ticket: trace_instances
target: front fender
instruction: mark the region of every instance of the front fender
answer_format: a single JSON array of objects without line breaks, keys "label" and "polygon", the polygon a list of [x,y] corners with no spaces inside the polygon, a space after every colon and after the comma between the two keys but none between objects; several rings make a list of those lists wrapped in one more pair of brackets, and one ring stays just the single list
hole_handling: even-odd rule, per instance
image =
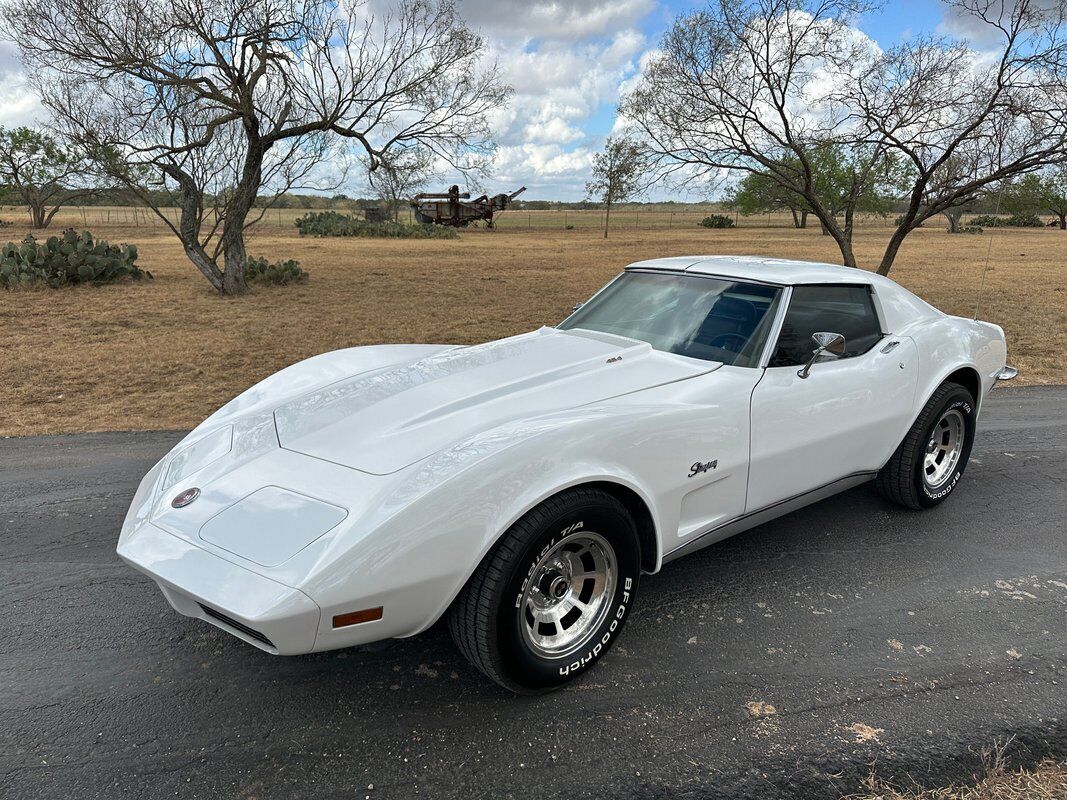
[{"label": "front fender", "polygon": [[300,585],[324,610],[315,649],[330,649],[357,643],[362,631],[334,631],[327,625],[332,616],[355,608],[382,606],[385,610],[376,638],[417,635],[439,619],[501,534],[531,508],[558,491],[587,481],[615,481],[639,494],[656,517],[656,503],[641,486],[641,481],[625,463],[595,454],[589,443],[611,439],[635,423],[631,415],[589,407],[530,420],[515,421],[458,443],[388,478],[390,485],[360,517],[351,520],[349,534],[334,537],[316,559],[318,565]]},{"label": "front fender", "polygon": [[[567,488],[590,482],[611,482],[631,490],[646,504],[652,520],[657,544],[656,569],[666,542],[673,546],[702,527],[698,512],[726,506],[716,492],[728,492],[736,507],[742,507],[747,470],[747,406],[733,402],[717,405],[684,401],[678,386],[659,391],[507,423],[466,439],[390,477],[389,484],[361,519],[353,521],[353,535],[333,539],[331,554],[319,553],[322,570],[310,579],[305,590],[322,606],[324,621],[352,600],[349,589],[356,585],[366,607],[381,605],[392,622],[380,629],[387,636],[408,636],[426,629],[441,616],[501,535],[521,516],[547,498]],[[719,459],[717,473],[691,478],[688,466],[710,452]],[[346,646],[343,635],[321,630],[317,649]]]}]

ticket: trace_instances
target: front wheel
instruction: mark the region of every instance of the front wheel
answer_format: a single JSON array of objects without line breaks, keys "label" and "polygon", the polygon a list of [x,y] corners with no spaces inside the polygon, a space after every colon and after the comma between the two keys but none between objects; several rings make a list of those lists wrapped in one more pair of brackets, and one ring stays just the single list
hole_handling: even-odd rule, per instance
[{"label": "front wheel", "polygon": [[624,506],[611,495],[599,489],[578,487],[561,493],[531,510],[511,527],[477,569],[449,611],[449,628],[460,650],[475,667],[504,687],[519,693],[538,693],[560,686],[587,670],[606,653],[619,635],[636,596],[640,571],[639,537],[633,521]]},{"label": "front wheel", "polygon": [[968,390],[957,384],[947,381],[936,390],[891,458],[878,474],[877,487],[886,498],[912,509],[930,508],[943,502],[955,488],[967,465],[975,433],[975,402]]}]

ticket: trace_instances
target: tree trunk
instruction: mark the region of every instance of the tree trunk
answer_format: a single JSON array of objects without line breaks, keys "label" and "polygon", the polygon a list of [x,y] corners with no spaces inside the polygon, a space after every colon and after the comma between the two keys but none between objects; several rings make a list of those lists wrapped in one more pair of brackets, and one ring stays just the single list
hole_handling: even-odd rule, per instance
[{"label": "tree trunk", "polygon": [[793,224],[795,229],[799,229],[801,227],[800,223],[800,219],[797,210],[791,208],[790,211],[793,220]]},{"label": "tree trunk", "polygon": [[223,292],[223,274],[205,253],[198,243],[193,244],[183,241],[183,247],[187,257],[208,280],[216,291]]},{"label": "tree trunk", "polygon": [[243,220],[240,229],[230,236],[223,235],[224,242],[223,247],[224,267],[221,293],[225,295],[239,295],[247,292],[247,284],[245,280],[245,272],[247,261],[247,254],[244,241]]},{"label": "tree trunk", "polygon": [[1059,228],[1062,230],[1067,230],[1067,213],[1058,214],[1059,224]]},{"label": "tree trunk", "polygon": [[609,201],[606,205],[605,221],[604,232],[604,238],[607,239],[608,237],[608,229],[611,203]]},{"label": "tree trunk", "polygon": [[912,188],[908,207],[890,238],[877,271],[879,275],[886,276],[890,271],[900,247],[907,235],[931,215],[920,216],[920,210],[922,202],[922,193],[927,184],[925,180],[919,179]]},{"label": "tree trunk", "polygon": [[959,233],[961,230],[960,222],[964,211],[956,209],[950,209],[943,212],[949,222],[948,233]]},{"label": "tree trunk", "polygon": [[224,266],[221,293],[225,295],[239,295],[248,291],[245,276],[247,254],[244,238],[246,220],[255,202],[262,179],[262,163],[265,151],[257,137],[250,137],[249,148],[245,158],[240,179],[224,209],[225,216],[220,244],[223,256]]},{"label": "tree trunk", "polygon": [[46,210],[43,205],[34,203],[29,206],[31,218],[31,224],[33,229],[42,229],[46,228],[51,218],[46,214]]},{"label": "tree trunk", "polygon": [[[845,230],[841,228],[836,218],[829,209],[825,208],[814,194],[804,196],[811,205],[811,211],[819,220],[823,235],[832,236],[839,248],[844,266],[856,267],[857,265],[852,245],[852,232],[850,224],[846,224]],[[846,220],[851,222],[851,215],[846,214]]]},{"label": "tree trunk", "polygon": [[214,261],[209,257],[200,241],[200,213],[202,209],[202,198],[194,180],[180,170],[175,169],[166,173],[177,182],[180,190],[179,195],[180,213],[177,231],[186,255],[193,264],[205,277],[218,292],[223,291],[223,276]]},{"label": "tree trunk", "polygon": [[899,226],[894,232],[887,246],[880,264],[877,271],[879,275],[885,276],[889,273],[901,245],[904,239],[911,230],[903,226]]},{"label": "tree trunk", "polygon": [[838,245],[841,253],[844,266],[856,268],[857,264],[854,253],[851,239],[850,237],[837,240]]},{"label": "tree trunk", "polygon": [[809,212],[806,210],[801,211],[800,223],[799,227],[806,230],[807,226]]}]

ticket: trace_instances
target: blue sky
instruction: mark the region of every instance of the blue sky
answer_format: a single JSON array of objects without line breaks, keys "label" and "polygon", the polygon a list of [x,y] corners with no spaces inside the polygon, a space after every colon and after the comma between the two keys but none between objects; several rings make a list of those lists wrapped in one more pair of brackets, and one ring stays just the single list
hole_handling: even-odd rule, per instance
[{"label": "blue sky", "polygon": [[[676,0],[459,0],[460,10],[470,26],[480,31],[487,41],[490,58],[497,60],[503,78],[516,89],[510,106],[499,111],[491,121],[499,147],[492,175],[482,184],[492,193],[525,185],[529,188],[526,198],[575,200],[583,198],[591,158],[615,124],[615,108],[620,91],[639,74],[641,63],[676,16],[701,7],[703,3]],[[857,26],[884,47],[917,33],[937,30],[944,22],[945,7],[937,0],[901,0],[863,17]],[[35,99],[26,90],[15,46],[0,41],[0,125],[32,124],[41,114]],[[367,191],[357,184],[347,188],[351,194]]]}]

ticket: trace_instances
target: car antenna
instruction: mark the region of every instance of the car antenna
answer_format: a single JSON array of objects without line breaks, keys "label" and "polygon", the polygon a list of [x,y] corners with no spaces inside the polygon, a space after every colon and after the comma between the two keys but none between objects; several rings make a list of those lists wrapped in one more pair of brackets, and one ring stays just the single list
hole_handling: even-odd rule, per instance
[{"label": "car antenna", "polygon": [[979,290],[973,319],[977,322],[981,303],[984,293],[986,277],[989,267],[992,246],[996,228],[999,227],[999,215],[1003,196],[1006,184],[1002,183],[998,194],[995,212],[993,217],[996,222],[994,229],[990,234],[985,263],[981,277]]}]

